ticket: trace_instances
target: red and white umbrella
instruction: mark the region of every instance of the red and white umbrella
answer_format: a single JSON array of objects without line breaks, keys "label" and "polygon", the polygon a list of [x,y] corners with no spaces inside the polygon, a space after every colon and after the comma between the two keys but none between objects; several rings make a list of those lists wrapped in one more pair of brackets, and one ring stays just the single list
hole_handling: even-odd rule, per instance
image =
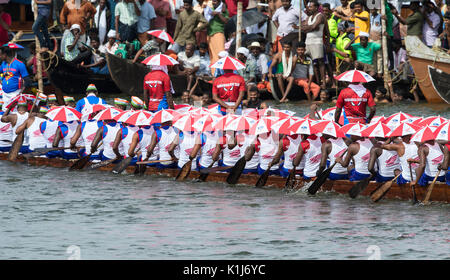
[{"label": "red and white umbrella", "polygon": [[173,127],[175,127],[182,131],[188,131],[186,132],[195,131],[194,126],[193,128],[194,123],[198,121],[201,117],[200,115],[194,114],[186,114],[182,116],[173,121]]},{"label": "red and white umbrella", "polygon": [[281,134],[285,134],[290,135],[291,133],[291,131],[289,129],[293,124],[304,119],[302,119],[298,117],[288,117],[290,118],[285,118],[281,119],[272,125],[272,130],[276,132]]},{"label": "red and white umbrella", "polygon": [[385,119],[384,115],[382,116],[374,116],[371,121],[370,124],[374,124],[380,122],[384,122],[386,118]]},{"label": "red and white umbrella", "polygon": [[164,123],[170,121],[172,121],[175,117],[180,116],[180,113],[176,112],[175,110],[169,109],[162,109],[154,114],[150,123],[150,124],[159,123]]},{"label": "red and white umbrella", "polygon": [[133,112],[132,113],[127,119],[126,119],[122,122],[129,124],[137,126],[145,126],[150,125],[151,120],[153,115],[151,112],[144,110],[137,110]]},{"label": "red and white umbrella", "polygon": [[342,131],[340,126],[333,121],[327,120],[322,120],[313,125],[312,128],[316,133],[320,133],[332,136],[333,137],[345,137],[345,133],[343,132]]},{"label": "red and white umbrella", "polygon": [[438,127],[437,128],[435,132],[435,136],[436,140],[439,140],[450,141],[450,121],[448,121],[442,124]]},{"label": "red and white umbrella", "polygon": [[46,117],[50,119],[50,120],[57,121],[68,122],[73,121],[80,120],[81,116],[81,113],[79,112],[74,108],[67,106],[56,106],[48,111],[46,115]]},{"label": "red and white umbrella", "polygon": [[392,127],[396,127],[401,123],[411,118],[412,116],[408,114],[401,112],[397,113],[396,113],[390,116],[383,121],[387,126]]},{"label": "red and white umbrella", "polygon": [[156,54],[151,56],[150,56],[143,60],[142,63],[151,66],[162,66],[166,65],[171,66],[178,64],[179,64],[178,61],[171,57],[163,54]]},{"label": "red and white umbrella", "polygon": [[93,113],[107,109],[107,106],[100,104],[86,104],[82,110],[82,112],[81,110],[82,116],[87,116]]},{"label": "red and white umbrella", "polygon": [[221,115],[215,114],[211,114],[207,115],[204,115],[197,120],[193,125],[194,130],[198,132],[213,131],[214,131],[214,125],[218,120],[218,119],[222,117]]},{"label": "red and white umbrella", "polygon": [[434,132],[436,131],[436,127],[428,126],[422,128],[418,131],[412,136],[410,141],[419,142],[424,142],[426,141],[435,139],[435,135]]},{"label": "red and white umbrella", "polygon": [[251,126],[257,122],[257,119],[253,117],[247,116],[238,116],[233,120],[228,123],[230,124],[227,124],[227,128],[228,130],[239,131],[249,130]]},{"label": "red and white umbrella", "polygon": [[229,130],[227,126],[230,122],[236,118],[237,116],[233,114],[227,114],[227,115],[220,117],[217,121],[213,126],[213,127],[215,130],[216,131],[222,131]]},{"label": "red and white umbrella", "polygon": [[349,123],[351,124],[344,125],[341,129],[345,134],[357,136],[361,136],[363,135],[361,133],[364,128],[365,130],[365,126],[359,123]]},{"label": "red and white umbrella", "polygon": [[165,41],[170,42],[172,45],[174,42],[174,40],[172,38],[166,31],[162,30],[150,30],[152,31],[148,31],[147,33]]},{"label": "red and white umbrella", "polygon": [[336,80],[345,82],[349,82],[358,83],[356,82],[365,83],[375,81],[375,79],[368,74],[362,71],[356,70],[349,70],[335,77]]},{"label": "red and white umbrella", "polygon": [[120,113],[116,116],[113,118],[118,122],[123,122],[131,116],[135,111],[133,110],[126,110]]},{"label": "red and white umbrella", "polygon": [[[334,121],[335,119],[335,117],[336,107],[332,107],[325,110],[320,111],[321,116],[323,120],[327,120]],[[339,123],[342,124],[344,123],[344,116],[343,111],[340,116]]]},{"label": "red and white umbrella", "polygon": [[220,59],[211,65],[210,64],[210,68],[222,69],[227,70],[238,70],[245,69],[245,64],[244,64],[240,61],[237,59],[230,56],[226,56],[226,57]]},{"label": "red and white umbrella", "polygon": [[361,131],[361,135],[364,137],[377,137],[386,138],[388,134],[391,130],[389,127],[381,122],[379,122],[377,123],[368,125],[366,128]]},{"label": "red and white umbrella", "polygon": [[[418,125],[423,127],[426,126],[432,126],[437,127],[444,123],[448,121],[448,120],[439,116],[431,116],[433,117],[429,117],[425,118],[418,123]],[[415,121],[414,123],[416,123]]]},{"label": "red and white umbrella", "polygon": [[250,127],[249,134],[252,135],[257,135],[267,133],[271,131],[271,126],[273,125],[274,121],[268,118],[261,118]]},{"label": "red and white umbrella", "polygon": [[265,116],[272,117],[276,117],[280,119],[284,118],[288,118],[292,116],[291,112],[289,111],[280,110],[272,108],[266,108],[268,109],[259,110],[258,113],[259,117],[267,117]]},{"label": "red and white umbrella", "polygon": [[123,110],[113,107],[109,107],[98,113],[94,118],[94,120],[102,121],[103,120],[114,120],[114,116],[115,117],[120,114]]},{"label": "red and white umbrella", "polygon": [[315,133],[313,129],[312,130],[312,125],[316,123],[311,120],[312,119],[303,119],[301,120],[296,122],[289,127],[290,134],[303,134],[310,135]]},{"label": "red and white umbrella", "polygon": [[197,114],[204,115],[211,114],[211,111],[206,108],[200,107],[201,108],[194,107],[192,107],[187,111],[192,114]]},{"label": "red and white umbrella", "polygon": [[8,103],[5,107],[10,109],[14,108],[17,104],[18,103],[28,103],[28,101],[32,102],[35,100],[35,96],[30,94],[20,94],[10,99]]},{"label": "red and white umbrella", "polygon": [[403,122],[389,133],[388,136],[389,137],[395,137],[402,136],[411,135],[415,134],[419,129],[420,131],[420,127],[412,124],[409,124],[405,122]]}]

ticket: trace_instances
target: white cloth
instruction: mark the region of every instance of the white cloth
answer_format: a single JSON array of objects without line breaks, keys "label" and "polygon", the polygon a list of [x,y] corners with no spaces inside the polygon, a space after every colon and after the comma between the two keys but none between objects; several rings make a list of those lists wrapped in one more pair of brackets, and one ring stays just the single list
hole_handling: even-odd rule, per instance
[{"label": "white cloth", "polygon": [[292,66],[292,54],[291,52],[289,57],[287,62],[286,60],[287,60],[286,56],[284,51],[282,54],[283,76],[283,77],[287,77],[291,74]]},{"label": "white cloth", "polygon": [[[207,6],[204,10],[204,16],[205,18],[208,22],[213,19],[213,14],[212,16],[213,10],[211,8],[212,7]],[[221,2],[221,4],[215,9],[214,10],[216,12],[221,12],[222,10],[223,2]]]},{"label": "white cloth", "polygon": [[105,39],[107,32],[107,23],[106,14],[107,10],[106,7],[102,10],[98,7],[97,11],[94,17],[95,25],[98,29],[99,31],[98,35],[99,34],[100,43],[103,43]]},{"label": "white cloth", "polygon": [[21,90],[22,89],[18,89],[18,90],[9,93],[3,92],[2,91],[2,96],[4,103],[2,109],[4,111],[6,111],[8,109],[6,108],[9,104],[11,99],[15,97],[20,94]]},{"label": "white cloth", "polygon": [[348,87],[352,89],[359,97],[362,97],[363,95],[366,91],[367,90],[363,85],[359,84],[350,84]]}]

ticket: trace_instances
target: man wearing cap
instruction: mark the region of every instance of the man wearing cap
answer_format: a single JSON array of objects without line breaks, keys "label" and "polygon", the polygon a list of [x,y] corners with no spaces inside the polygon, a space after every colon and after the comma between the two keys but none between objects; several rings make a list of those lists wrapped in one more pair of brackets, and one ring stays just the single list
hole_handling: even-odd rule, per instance
[{"label": "man wearing cap", "polygon": [[233,73],[233,70],[228,69],[224,69],[224,74],[214,80],[212,90],[213,100],[219,104],[219,112],[225,116],[227,110],[235,111],[241,104],[246,90],[245,85],[245,81],[243,77],[237,74]]},{"label": "man wearing cap", "polygon": [[70,96],[64,96],[64,101],[67,107],[68,106],[74,108],[76,107],[76,103],[74,97]]},{"label": "man wearing cap", "polygon": [[144,102],[147,109],[154,112],[163,109],[174,108],[171,90],[171,84],[169,75],[163,71],[164,67],[162,66],[152,66],[152,71],[147,74],[144,78],[144,85],[143,87],[144,91],[143,95],[144,97]]},{"label": "man wearing cap", "polygon": [[[12,126],[12,133],[11,142],[14,142],[18,134],[17,131],[18,127],[22,125],[29,117],[29,113],[27,112],[28,106],[26,99],[19,99],[21,100],[15,101],[5,108],[4,107],[5,111],[1,118],[1,122],[6,123],[10,123]],[[25,153],[29,152],[28,145],[28,135],[24,135],[24,138],[22,146],[20,150],[21,153]],[[11,109],[15,106],[13,105],[17,105],[17,112],[13,114],[10,114]]]},{"label": "man wearing cap", "polygon": [[[73,24],[70,28],[70,33],[62,39],[65,41],[63,43],[65,47],[64,54],[64,59],[73,63],[78,64],[85,60],[89,57],[90,53],[86,51],[86,49],[82,47],[81,43],[82,41],[80,38],[81,34],[80,31],[81,29],[79,24]],[[83,52],[80,50],[84,50]]]},{"label": "man wearing cap", "polygon": [[107,34],[107,42],[99,47],[100,52],[104,53],[115,54],[118,48],[118,45],[116,41],[116,34],[115,30],[109,30]]},{"label": "man wearing cap", "polygon": [[256,64],[256,71],[255,69],[256,82],[264,82],[266,79],[268,72],[268,60],[267,56],[263,53],[262,52],[262,48],[259,42],[255,41],[249,46],[250,54],[248,58],[248,60],[253,60]]},{"label": "man wearing cap", "polygon": [[200,67],[200,56],[194,52],[196,47],[191,43],[187,43],[184,51],[178,54],[178,60],[180,64],[178,65],[179,71],[178,73],[186,76],[188,83],[186,91],[190,91],[192,84],[196,74]]},{"label": "man wearing cap", "polygon": [[245,69],[238,70],[239,75],[243,77],[245,81],[247,86],[252,83],[255,84],[256,80],[255,71],[256,73],[256,65],[255,61],[251,60],[248,59],[250,53],[248,49],[244,47],[241,47],[237,49],[237,58],[242,62],[245,64]]},{"label": "man wearing cap", "polygon": [[92,104],[90,105],[98,104],[102,104],[107,105],[106,101],[99,97],[97,97],[98,92],[96,87],[94,84],[90,84],[87,88],[86,93],[87,96],[76,103],[76,105],[75,109],[81,113],[82,110],[86,104]]},{"label": "man wearing cap", "polygon": [[119,109],[122,110],[126,110],[129,103],[127,100],[120,98],[114,98],[114,107]]},{"label": "man wearing cap", "polygon": [[[356,55],[355,68],[362,68],[362,70],[372,76],[375,76],[376,72],[375,66],[373,64],[373,60],[375,52],[381,48],[381,45],[377,43],[368,41],[369,34],[364,32],[360,32],[358,36],[354,36],[356,37],[350,42],[349,42],[345,48],[346,49],[352,48]],[[360,43],[356,43],[352,44],[355,40],[360,38]]]}]

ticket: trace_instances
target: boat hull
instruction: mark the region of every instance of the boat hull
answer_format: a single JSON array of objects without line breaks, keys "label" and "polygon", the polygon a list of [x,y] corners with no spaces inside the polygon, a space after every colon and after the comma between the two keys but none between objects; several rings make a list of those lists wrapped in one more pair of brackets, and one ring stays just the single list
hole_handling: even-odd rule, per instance
[{"label": "boat hull", "polygon": [[[18,162],[25,162],[31,165],[38,166],[49,166],[57,168],[67,168],[71,166],[73,162],[61,159],[51,159],[40,157],[31,158],[27,160],[23,157],[19,155]],[[401,185],[393,184],[384,197],[388,199],[392,199],[411,200],[413,196],[410,185]],[[333,181],[329,180],[322,187],[320,191],[330,191],[343,194],[348,194],[348,191],[353,187],[355,183],[350,181],[342,180]],[[450,186],[443,183],[436,183],[430,198],[431,201],[450,203]],[[176,177],[179,169],[160,169],[148,167],[145,173],[147,175],[164,175],[170,177]],[[266,186],[282,189],[284,188],[286,179],[279,176],[269,176]],[[260,176],[253,174],[242,175],[238,183],[251,186],[254,186]],[[218,182],[224,182],[229,174],[219,172],[210,174],[205,181]],[[371,182],[364,191],[359,194],[362,196],[368,196],[380,186],[381,183]],[[417,200],[421,201],[426,197],[427,188],[417,186],[416,189]],[[103,171],[111,171],[115,165],[111,164],[97,169]],[[193,179],[199,178],[200,173],[193,171],[189,174],[188,178]],[[302,188],[304,184],[304,180],[298,179],[295,184],[295,188]],[[0,153],[0,160],[7,160],[8,153]],[[126,173],[134,173],[135,167],[131,166],[126,169]]]}]

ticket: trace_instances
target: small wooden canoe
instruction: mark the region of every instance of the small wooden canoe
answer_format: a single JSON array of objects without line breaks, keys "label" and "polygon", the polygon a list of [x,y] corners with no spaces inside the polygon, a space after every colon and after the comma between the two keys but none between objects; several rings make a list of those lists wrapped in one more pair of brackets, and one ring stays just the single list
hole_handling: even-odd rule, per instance
[{"label": "small wooden canoe", "polygon": [[[19,155],[18,162],[25,162],[31,165],[38,166],[48,166],[58,168],[69,168],[74,162],[56,158],[51,159],[40,157],[31,158],[27,160],[22,156]],[[385,198],[391,199],[412,200],[412,192],[409,185],[401,185],[393,184],[389,191],[385,194]],[[343,180],[334,181],[328,180],[322,187],[321,191],[332,191],[343,194],[347,194],[350,189],[354,186],[355,182]],[[450,203],[450,187],[444,183],[436,183],[432,192],[430,200],[447,203]],[[145,173],[147,175],[163,175],[175,178],[179,170],[177,169],[160,169],[148,167]],[[279,176],[270,176],[265,186],[273,187],[281,189],[284,188],[286,179]],[[241,175],[239,184],[254,186],[260,176],[254,174]],[[219,182],[225,182],[229,173],[213,173],[208,176],[206,181]],[[363,196],[368,196],[382,184],[371,182],[365,190],[359,194]],[[428,188],[421,187],[416,187],[417,200],[422,201],[425,197]],[[110,165],[99,168],[99,170],[106,171],[111,171],[115,165]],[[199,177],[199,172],[192,171],[188,178],[195,179]],[[297,188],[302,188],[304,183],[301,179],[297,179],[295,186]],[[0,153],[0,160],[7,160],[8,153]],[[133,173],[135,168],[131,166],[126,169],[126,173]]]}]

